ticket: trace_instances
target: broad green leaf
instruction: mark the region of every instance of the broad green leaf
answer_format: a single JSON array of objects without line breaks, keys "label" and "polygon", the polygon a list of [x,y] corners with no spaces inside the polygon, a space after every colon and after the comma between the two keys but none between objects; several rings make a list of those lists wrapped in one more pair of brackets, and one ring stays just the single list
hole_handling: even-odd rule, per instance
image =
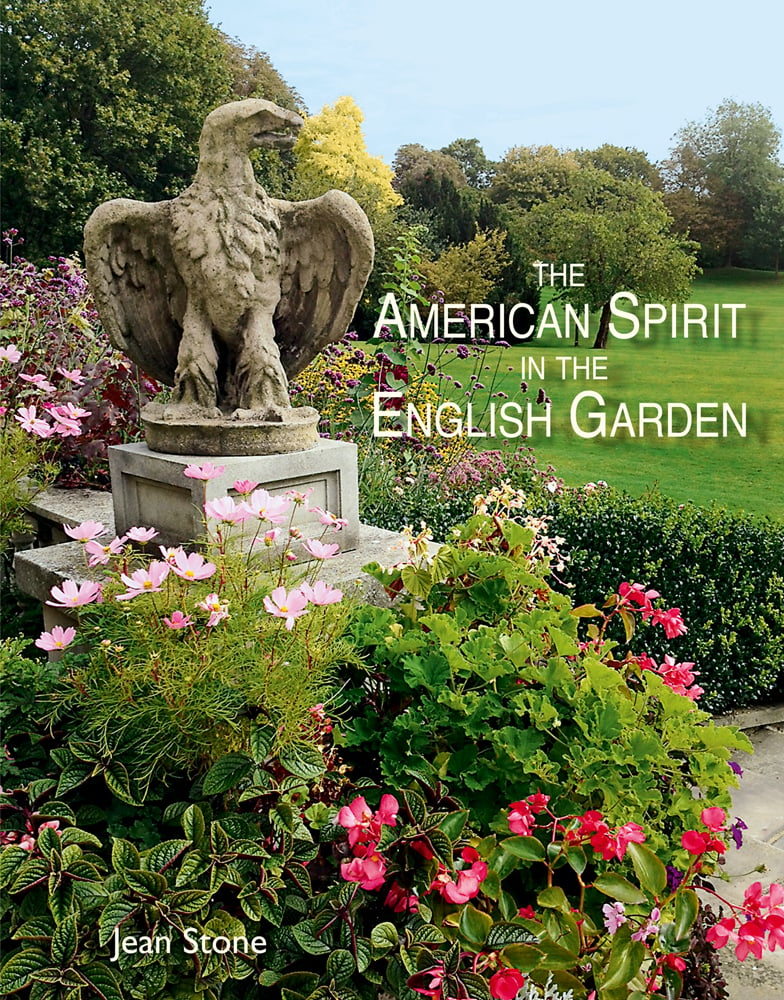
[{"label": "broad green leaf", "polygon": [[135,846],[128,841],[120,838],[114,838],[112,845],[112,864],[115,871],[122,873],[128,869],[140,869],[140,856],[138,851]]},{"label": "broad green leaf", "polygon": [[28,986],[32,980],[33,974],[45,968],[50,965],[50,958],[40,950],[25,948],[24,950],[13,956],[5,963],[0,971],[0,994],[9,995]]},{"label": "broad green leaf", "polygon": [[461,934],[470,944],[481,947],[484,943],[493,925],[492,917],[488,914],[479,910],[470,903],[463,907],[458,927]]},{"label": "broad green leaf", "polygon": [[390,922],[384,922],[377,925],[372,929],[370,937],[371,945],[376,955],[382,955],[391,949],[396,948],[398,944],[398,934],[395,925]]},{"label": "broad green leaf", "polygon": [[570,913],[570,904],[563,890],[560,886],[551,886],[537,893],[537,902],[539,906],[550,909],[555,909],[565,913]]},{"label": "broad green leaf", "polygon": [[77,922],[75,915],[71,915],[56,926],[51,940],[51,953],[52,961],[57,965],[63,967],[69,965],[75,955],[78,943]]},{"label": "broad green leaf", "polygon": [[676,940],[684,938],[691,929],[699,911],[699,898],[693,889],[686,889],[678,892],[676,899],[675,922],[675,928],[674,932]]},{"label": "broad green leaf", "polygon": [[613,873],[603,873],[596,878],[593,884],[599,890],[612,898],[624,903],[634,904],[645,902],[645,896],[638,887],[625,878]]},{"label": "broad green leaf", "polygon": [[186,810],[182,817],[182,824],[185,835],[195,844],[199,843],[205,835],[206,826],[203,814],[200,808],[196,804],[191,804]]},{"label": "broad green leaf", "polygon": [[191,844],[190,840],[174,839],[161,842],[145,853],[144,857],[147,868],[152,871],[161,872],[170,866]]},{"label": "broad green leaf", "polygon": [[253,769],[253,760],[247,755],[243,753],[228,753],[215,762],[204,777],[202,787],[204,795],[208,796],[221,794],[236,786]]},{"label": "broad green leaf", "polygon": [[116,900],[108,903],[101,913],[99,924],[99,944],[103,947],[109,942],[117,927],[128,918],[137,908],[137,904],[124,900]]},{"label": "broad green leaf", "polygon": [[533,861],[542,861],[545,857],[545,848],[537,838],[529,836],[516,836],[503,839],[500,843],[503,850],[521,859]]},{"label": "broad green leaf", "polygon": [[103,963],[96,962],[81,968],[82,974],[102,1000],[124,1000],[124,995],[120,988],[118,981],[113,971]]},{"label": "broad green leaf", "polygon": [[305,743],[294,743],[283,748],[279,755],[280,764],[297,777],[309,780],[319,777],[325,771],[325,764],[322,754],[312,745]]},{"label": "broad green leaf", "polygon": [[636,873],[642,887],[656,897],[660,896],[664,892],[667,882],[666,870],[664,865],[654,852],[643,844],[633,843],[628,844],[628,853],[631,858]]},{"label": "broad green leaf", "polygon": [[326,967],[327,975],[333,979],[338,983],[344,983],[348,981],[354,973],[356,966],[354,959],[351,953],[344,949],[336,949],[329,954]]},{"label": "broad green leaf", "polygon": [[135,892],[146,897],[160,898],[168,887],[168,881],[163,875],[145,870],[129,869],[122,873],[127,885]]}]

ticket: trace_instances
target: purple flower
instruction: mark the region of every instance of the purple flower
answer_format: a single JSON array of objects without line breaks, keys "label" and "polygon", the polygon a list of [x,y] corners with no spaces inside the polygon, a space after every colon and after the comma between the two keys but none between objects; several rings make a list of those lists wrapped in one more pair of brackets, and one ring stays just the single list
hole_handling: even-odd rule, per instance
[{"label": "purple flower", "polygon": [[741,849],[743,842],[743,836],[742,831],[747,830],[748,828],[744,821],[736,816],[735,822],[730,828],[730,834],[734,842],[737,849]]},{"label": "purple flower", "polygon": [[741,777],[743,776],[743,770],[740,764],[735,761],[729,761],[728,763],[730,768],[732,769],[734,773]]},{"label": "purple flower", "polygon": [[682,882],[684,877],[684,873],[674,866],[668,865],[666,866],[667,880],[667,892],[670,893],[674,892]]},{"label": "purple flower", "polygon": [[462,359],[468,358],[469,354],[469,350],[467,346],[463,345],[458,345],[457,350],[457,356]]}]

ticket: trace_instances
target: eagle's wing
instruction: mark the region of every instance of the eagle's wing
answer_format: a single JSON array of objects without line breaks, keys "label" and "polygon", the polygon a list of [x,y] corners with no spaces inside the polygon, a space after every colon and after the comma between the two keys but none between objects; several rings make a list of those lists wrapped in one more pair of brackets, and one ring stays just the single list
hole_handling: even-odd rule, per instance
[{"label": "eagle's wing", "polygon": [[93,213],[86,224],[84,246],[87,274],[100,316],[110,340],[119,349],[123,351],[147,373],[165,384],[173,385],[187,293],[174,261],[171,246],[170,202],[144,203],[127,199],[118,199],[101,204]]},{"label": "eagle's wing", "polygon": [[283,366],[289,379],[297,375],[324,347],[345,335],[372,267],[374,248],[372,231],[363,211],[350,195],[333,190],[318,198],[294,203],[271,200],[280,219],[281,279],[281,297],[273,320]]}]

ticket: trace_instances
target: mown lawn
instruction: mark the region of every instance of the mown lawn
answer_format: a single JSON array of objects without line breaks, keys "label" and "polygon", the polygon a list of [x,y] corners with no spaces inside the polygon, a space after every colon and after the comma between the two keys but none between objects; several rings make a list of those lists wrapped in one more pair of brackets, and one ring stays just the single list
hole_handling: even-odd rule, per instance
[{"label": "mown lawn", "polygon": [[[552,425],[550,438],[535,424],[529,441],[535,448],[542,466],[550,462],[571,486],[601,479],[637,495],[653,488],[678,500],[708,505],[715,501],[728,507],[784,519],[784,275],[739,269],[706,272],[696,281],[689,300],[708,306],[709,327],[715,303],[746,303],[746,309],[738,313],[737,338],[730,339],[728,322],[719,339],[672,338],[666,324],[645,341],[641,334],[630,340],[611,339],[606,351],[593,352],[588,345],[575,348],[549,331],[528,346],[506,350],[494,388],[504,390],[512,399],[523,400],[519,385],[524,355],[544,362],[545,380],[532,379],[533,396],[541,383],[552,401]],[[743,401],[747,406],[747,437],[740,437],[730,424],[728,437],[657,438],[650,427],[642,438],[622,431],[614,437],[579,438],[570,424],[570,407],[575,394],[588,389],[601,393],[605,401],[609,428],[619,404],[624,401],[635,419],[639,402],[728,402],[739,416]],[[578,357],[581,361],[594,354],[607,354],[606,381],[562,378],[558,356]],[[470,363],[452,360],[448,371],[459,378],[469,379]],[[475,442],[484,447],[510,447],[510,443],[498,437]],[[586,417],[578,421],[585,430],[594,425]],[[583,414],[596,407],[584,405]]]}]

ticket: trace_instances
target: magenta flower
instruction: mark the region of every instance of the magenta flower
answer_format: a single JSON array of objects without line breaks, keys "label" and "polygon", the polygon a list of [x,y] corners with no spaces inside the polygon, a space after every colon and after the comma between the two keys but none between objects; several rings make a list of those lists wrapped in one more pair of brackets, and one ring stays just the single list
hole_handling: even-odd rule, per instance
[{"label": "magenta flower", "polygon": [[71,643],[75,637],[77,631],[72,627],[63,628],[60,626],[54,626],[50,632],[45,631],[41,633],[40,637],[35,641],[34,645],[39,648],[48,651],[55,651],[63,649]]},{"label": "magenta flower", "polygon": [[247,519],[248,514],[244,503],[237,505],[232,497],[227,496],[205,502],[204,507],[204,513],[211,519],[230,524],[239,523]]},{"label": "magenta flower", "polygon": [[151,527],[139,527],[135,526],[128,529],[127,538],[142,544],[150,541],[158,535],[158,531]]},{"label": "magenta flower", "polygon": [[323,560],[336,557],[340,551],[340,546],[337,544],[325,544],[317,539],[308,539],[303,544],[303,548],[316,559]]},{"label": "magenta flower", "polygon": [[319,606],[324,606],[339,602],[343,596],[343,592],[336,588],[333,588],[324,581],[318,580],[312,586],[305,582],[299,588],[302,593],[310,603]]},{"label": "magenta flower", "polygon": [[207,579],[215,573],[217,567],[212,562],[208,562],[198,553],[187,553],[180,547],[175,551],[173,561],[171,565],[172,571],[181,578],[191,581],[198,581]]},{"label": "magenta flower", "polygon": [[87,581],[80,585],[75,581],[69,579],[62,582],[62,587],[52,586],[50,593],[54,599],[46,602],[49,606],[66,608],[79,607],[99,600],[102,592],[101,584],[91,581]]},{"label": "magenta flower", "polygon": [[672,608],[667,610],[654,610],[652,617],[653,623],[662,625],[666,634],[667,638],[674,638],[688,631],[681,616],[679,608]]},{"label": "magenta flower", "polygon": [[7,361],[13,364],[17,363],[21,359],[22,354],[18,349],[15,344],[9,344],[3,347],[0,347],[0,361]]},{"label": "magenta flower", "polygon": [[188,465],[185,469],[183,473],[188,478],[198,479],[207,481],[216,478],[225,472],[225,466],[216,466],[210,462],[205,462],[200,466],[193,464]]},{"label": "magenta flower", "polygon": [[273,524],[280,524],[286,519],[292,502],[285,497],[272,496],[265,488],[254,491],[242,504],[249,516],[253,516],[261,520],[266,520]]},{"label": "magenta flower", "polygon": [[105,526],[100,522],[88,520],[78,525],[74,526],[63,524],[63,530],[66,535],[78,541],[85,543],[98,537],[106,532]]},{"label": "magenta flower", "polygon": [[478,894],[480,884],[487,875],[488,867],[485,862],[478,861],[473,863],[470,868],[462,870],[457,874],[457,883],[453,882],[449,872],[443,865],[439,865],[439,871],[430,888],[437,891],[450,903],[459,904],[465,903]]},{"label": "magenta flower", "polygon": [[126,593],[117,595],[117,600],[130,600],[144,593],[155,593],[161,591],[163,582],[169,574],[171,566],[167,563],[155,560],[146,568],[141,568],[128,575],[122,573],[120,579],[128,589]]},{"label": "magenta flower", "polygon": [[175,630],[186,628],[192,624],[192,619],[179,610],[172,612],[171,618],[167,617],[163,619],[168,628]]},{"label": "magenta flower", "polygon": [[264,597],[264,605],[267,611],[274,616],[285,618],[285,628],[292,631],[295,619],[306,613],[308,601],[304,594],[296,588],[286,593],[286,588],[282,586],[274,589],[270,595]]},{"label": "magenta flower", "polygon": [[85,543],[85,551],[89,556],[88,565],[92,567],[102,564],[108,563],[111,557],[122,553],[126,536],[116,537],[107,544],[103,546],[98,540],[90,540]]},{"label": "magenta flower", "polygon": [[377,853],[373,853],[363,858],[356,857],[349,862],[343,862],[341,866],[341,876],[347,881],[358,882],[363,889],[372,890],[378,889],[384,883],[386,875],[386,865],[384,859]]},{"label": "magenta flower", "polygon": [[207,623],[207,627],[213,627],[229,615],[227,603],[221,601],[218,593],[212,593],[199,603],[197,607],[210,613]]}]

